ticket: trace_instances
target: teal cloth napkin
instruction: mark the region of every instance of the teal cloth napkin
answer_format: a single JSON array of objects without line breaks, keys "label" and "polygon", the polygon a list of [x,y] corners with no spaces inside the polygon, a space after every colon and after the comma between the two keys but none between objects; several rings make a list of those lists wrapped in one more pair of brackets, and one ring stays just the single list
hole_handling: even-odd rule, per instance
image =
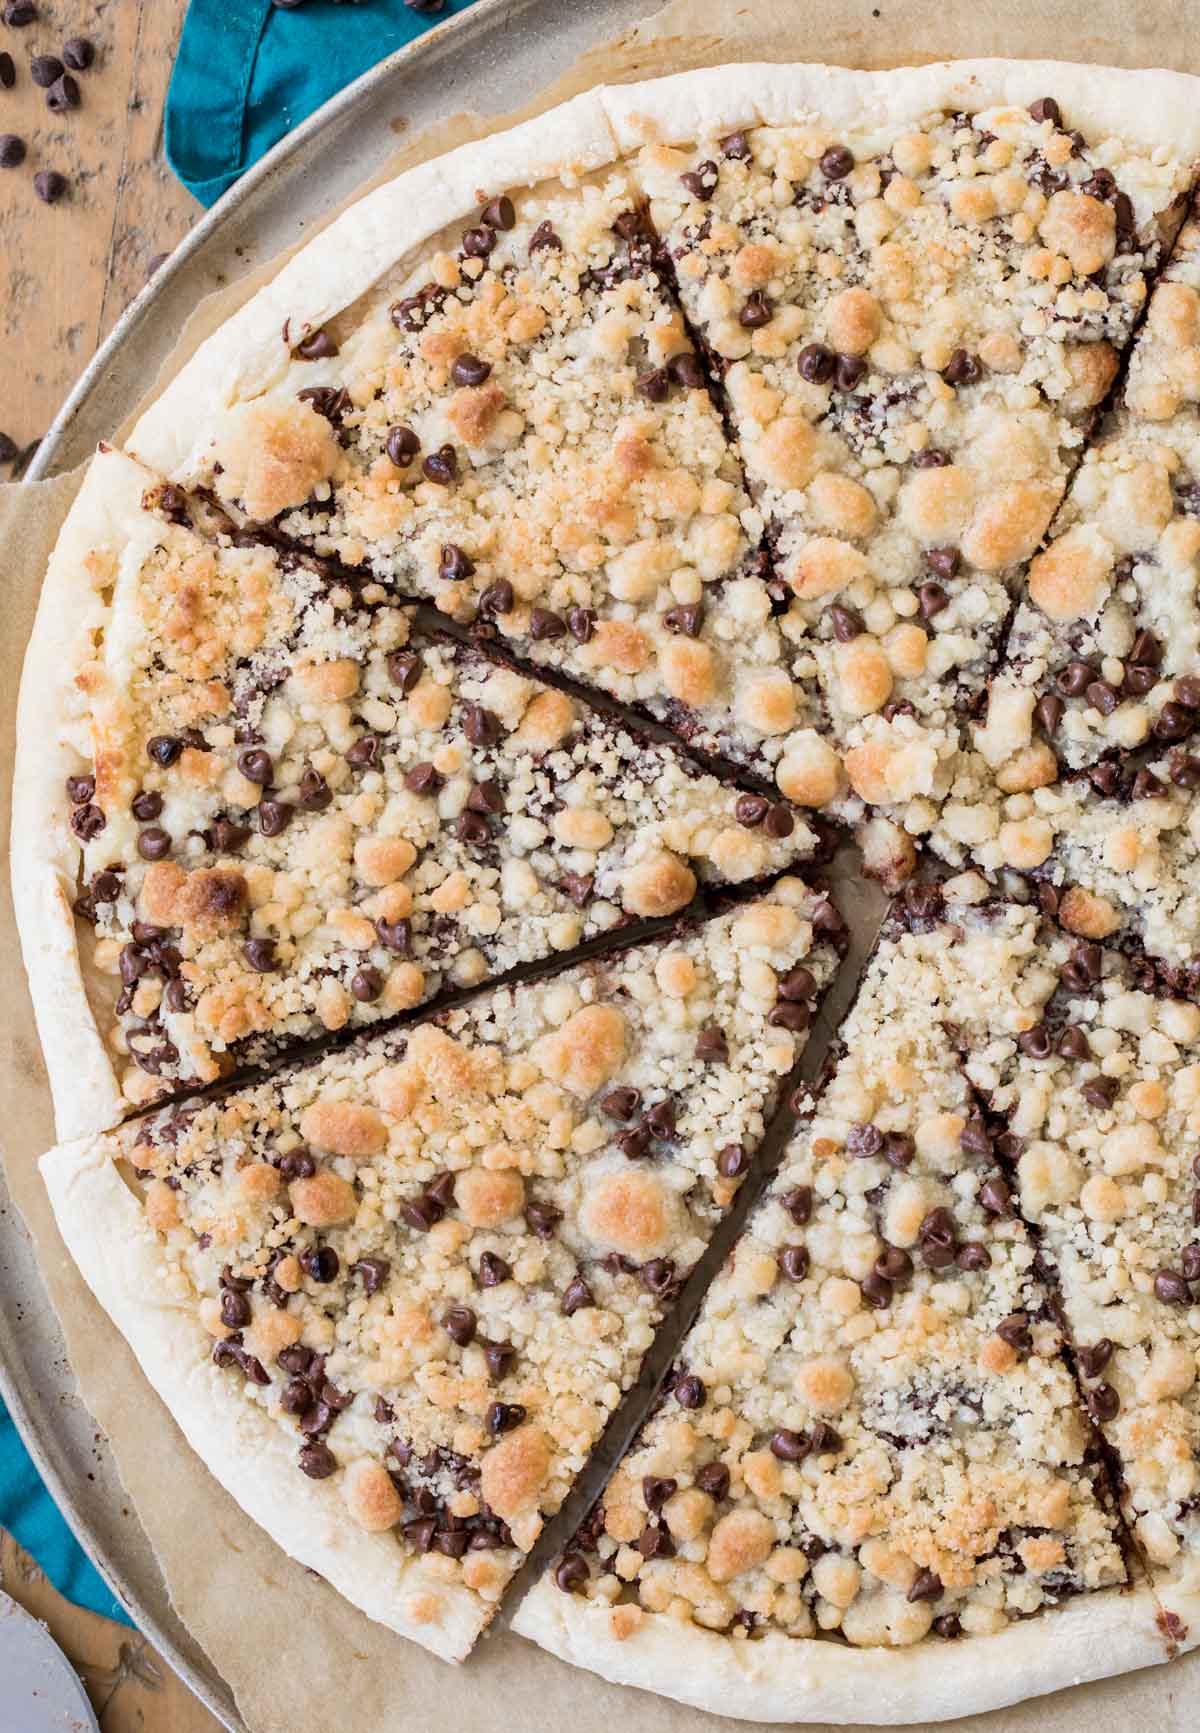
[{"label": "teal cloth napkin", "polygon": [[309,0],[295,7],[278,7],[269,0],[190,0],[165,107],[165,146],[169,164],[188,190],[205,205],[212,205],[252,163],[344,86],[391,53],[465,8],[471,0],[448,0],[438,14],[420,14],[399,0],[361,0],[356,4]]},{"label": "teal cloth napkin", "polygon": [[26,1451],[10,1415],[0,1399],[0,1523],[35,1560],[60,1593],[75,1604],[127,1625],[131,1622],[74,1537],[43,1484]]}]

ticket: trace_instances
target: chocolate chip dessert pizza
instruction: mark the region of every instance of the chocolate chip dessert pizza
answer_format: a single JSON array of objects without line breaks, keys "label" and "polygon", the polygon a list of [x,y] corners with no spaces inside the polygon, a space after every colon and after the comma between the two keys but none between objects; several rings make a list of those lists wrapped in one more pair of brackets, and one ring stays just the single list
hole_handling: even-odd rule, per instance
[{"label": "chocolate chip dessert pizza", "polygon": [[62,1142],[41,1165],[67,1247],[198,1455],[280,1548],[373,1618],[444,1658],[462,1660],[513,1590],[515,1631],[583,1669],[742,1720],[930,1724],[1176,1657],[1200,1639],[1200,99],[1184,75],[985,59],[869,73],[812,65],[730,65],[602,88],[382,182],[314,236],[203,343],[127,432],[94,456],[53,553],[22,682],[12,848],[14,899]]},{"label": "chocolate chip dessert pizza", "polygon": [[192,1441],[233,1493],[281,1542],[375,1617],[448,1657],[462,1657],[494,1612],[505,1584],[559,1503],[635,1374],[661,1320],[746,1173],[836,962],[841,919],[828,901],[785,877],[770,895],[653,944],[473,1000],[469,1005],[209,1100],[190,1100],[48,1158],[45,1172],[67,1240],[81,1252],[100,1233],[109,1251],[92,1278]]}]

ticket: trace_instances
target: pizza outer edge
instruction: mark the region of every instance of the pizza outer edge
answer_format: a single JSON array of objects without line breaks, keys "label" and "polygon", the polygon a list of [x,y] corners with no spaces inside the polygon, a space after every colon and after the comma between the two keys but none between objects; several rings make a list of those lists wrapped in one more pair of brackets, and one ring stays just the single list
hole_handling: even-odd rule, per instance
[{"label": "pizza outer edge", "polygon": [[153,478],[122,454],[103,447],[91,462],[63,525],[49,563],[22,672],[17,715],[10,868],[15,911],[36,1020],[54,1102],[57,1135],[64,1140],[115,1125],[129,1110],[85,984],[73,910],[82,849],[70,829],[63,794],[65,778],[87,767],[68,737],[72,725],[86,726],[85,700],[74,678],[87,643],[106,629],[113,603],[91,580],[92,558],[100,547],[128,548],[135,557],[147,549],[147,520],[140,508],[141,494]]},{"label": "pizza outer edge", "polygon": [[1149,1588],[1101,1590],[1014,1624],[995,1634],[895,1649],[854,1648],[830,1639],[791,1638],[777,1631],[747,1642],[651,1612],[625,1624],[621,1616],[639,1609],[611,1608],[559,1590],[547,1575],[519,1603],[511,1629],[561,1659],[617,1683],[652,1691],[703,1710],[740,1720],[859,1725],[866,1718],[878,1725],[924,1724],[1000,1708],[1036,1696],[1164,1662],[1173,1652],[1159,1625],[1159,1606]]},{"label": "pizza outer edge", "polygon": [[40,1168],[65,1244],[95,1297],[131,1347],[146,1378],[206,1467],[253,1521],[291,1557],[320,1575],[349,1602],[388,1628],[453,1662],[463,1659],[495,1610],[467,1588],[438,1579],[422,1555],[406,1552],[391,1533],[369,1534],[350,1521],[334,1484],[296,1474],[292,1441],[268,1416],[231,1389],[211,1357],[212,1341],[187,1300],[173,1298],[163,1285],[163,1262],[158,1237],[112,1159],[109,1140],[98,1136],[60,1145],[41,1158]]}]

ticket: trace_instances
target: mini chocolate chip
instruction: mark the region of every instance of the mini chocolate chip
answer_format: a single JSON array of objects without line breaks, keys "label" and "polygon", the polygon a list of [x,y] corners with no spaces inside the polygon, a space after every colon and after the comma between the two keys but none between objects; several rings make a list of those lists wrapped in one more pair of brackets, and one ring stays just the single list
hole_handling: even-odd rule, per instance
[{"label": "mini chocolate chip", "polygon": [[1200,758],[1187,755],[1177,755],[1172,760],[1169,771],[1171,780],[1175,785],[1188,789],[1200,788]]},{"label": "mini chocolate chip", "polygon": [[267,938],[252,938],[243,945],[243,953],[250,967],[258,973],[267,973],[275,971],[281,966],[276,956],[275,941]]},{"label": "mini chocolate chip", "polygon": [[575,1593],[586,1584],[590,1576],[590,1571],[586,1558],[578,1552],[571,1552],[564,1555],[554,1570],[554,1582],[563,1593]]},{"label": "mini chocolate chip", "polygon": [[852,1124],[847,1136],[846,1147],[849,1154],[860,1157],[867,1157],[879,1154],[883,1147],[883,1135],[875,1124],[865,1123]]},{"label": "mini chocolate chip", "polygon": [[356,971],[351,980],[350,986],[353,997],[359,1002],[370,1003],[378,999],[383,989],[384,982],[381,972],[373,967],[367,966]]},{"label": "mini chocolate chip", "polygon": [[755,794],[744,794],[739,797],[735,806],[735,817],[739,824],[747,828],[753,828],[761,824],[771,804],[762,796]]},{"label": "mini chocolate chip", "polygon": [[785,1428],[781,1428],[772,1433],[769,1442],[770,1452],[779,1460],[790,1462],[801,1461],[809,1449],[809,1440],[805,1433]]},{"label": "mini chocolate chip", "polygon": [[1061,1056],[1077,1061],[1091,1058],[1091,1047],[1085,1032],[1074,1024],[1064,1029],[1057,1042],[1057,1051]]},{"label": "mini chocolate chip", "polygon": [[939,1206],[928,1212],[919,1225],[918,1234],[923,1261],[931,1268],[944,1268],[953,1263],[957,1248],[957,1233],[955,1223],[947,1208]]},{"label": "mini chocolate chip", "polygon": [[1080,1094],[1093,1106],[1101,1110],[1111,1107],[1118,1091],[1118,1085],[1115,1079],[1099,1075],[1087,1080],[1082,1086]]},{"label": "mini chocolate chip", "polygon": [[454,383],[461,387],[476,387],[486,382],[492,371],[492,365],[469,353],[462,353],[455,358],[451,365],[451,377]]},{"label": "mini chocolate chip", "polygon": [[1031,1338],[1028,1315],[1020,1310],[1009,1315],[998,1324],[996,1334],[1019,1353],[1027,1352],[1031,1346]]},{"label": "mini chocolate chip", "polygon": [[299,790],[298,803],[303,810],[317,812],[326,810],[332,803],[333,795],[324,777],[311,767],[307,767],[302,775]]},{"label": "mini chocolate chip", "polygon": [[1120,785],[1120,770],[1114,762],[1101,762],[1088,771],[1088,779],[1094,789],[1103,796],[1108,797],[1117,793]]},{"label": "mini chocolate chip", "polygon": [[392,652],[387,659],[387,667],[390,680],[406,695],[414,689],[421,679],[422,661],[414,652]]},{"label": "mini chocolate chip", "polygon": [[1034,121],[1040,123],[1048,121],[1057,128],[1061,125],[1061,111],[1056,100],[1051,97],[1045,97],[1037,100],[1029,105],[1029,114]]},{"label": "mini chocolate chip", "polygon": [[170,835],[159,826],[151,826],[139,833],[137,841],[138,854],[147,861],[157,861],[163,859],[170,851],[172,845]]},{"label": "mini chocolate chip", "polygon": [[449,444],[445,444],[425,458],[422,467],[423,474],[429,481],[448,487],[457,478],[457,455],[453,446]]},{"label": "mini chocolate chip", "polygon": [[1121,688],[1122,692],[1135,696],[1143,696],[1158,683],[1159,675],[1157,669],[1147,665],[1128,663],[1125,669]]},{"label": "mini chocolate chip", "polygon": [[69,799],[73,805],[83,805],[88,803],[93,799],[95,792],[95,776],[89,775],[69,776],[66,780],[66,787]]},{"label": "mini chocolate chip", "polygon": [[164,735],[151,736],[147,743],[147,754],[160,767],[167,768],[178,759],[183,749],[183,741],[176,736]]},{"label": "mini chocolate chip", "polygon": [[1115,1418],[1120,1409],[1120,1399],[1116,1390],[1107,1383],[1101,1383],[1085,1392],[1084,1399],[1089,1412],[1096,1423],[1101,1424],[1108,1422]]},{"label": "mini chocolate chip", "polygon": [[836,384],[841,391],[852,391],[867,373],[867,363],[860,355],[838,354],[836,364]]},{"label": "mini chocolate chip", "polygon": [[789,1000],[808,1000],[816,993],[816,981],[808,969],[798,965],[788,972],[780,983],[779,988],[782,997]]},{"label": "mini chocolate chip", "polygon": [[30,62],[30,75],[34,84],[43,89],[48,88],[64,72],[64,63],[53,55],[34,55]]},{"label": "mini chocolate chip", "polygon": [[718,1501],[724,1498],[728,1492],[730,1484],[730,1472],[721,1462],[710,1462],[703,1467],[696,1473],[696,1486],[709,1496]]},{"label": "mini chocolate chip", "polygon": [[643,1477],[642,1484],[643,1499],[647,1509],[653,1513],[657,1514],[678,1489],[678,1481],[672,1477],[648,1476]]},{"label": "mini chocolate chip", "polygon": [[1168,1304],[1189,1304],[1191,1300],[1191,1292],[1188,1282],[1181,1273],[1170,1269],[1159,1271],[1155,1276],[1153,1284],[1156,1297],[1161,1301]]},{"label": "mini chocolate chip", "polygon": [[303,1379],[297,1378],[288,1381],[280,1395],[280,1406],[284,1412],[294,1417],[304,1414],[313,1404],[313,1391],[311,1385]]},{"label": "mini chocolate chip", "polygon": [[390,461],[398,468],[407,468],[420,450],[420,441],[416,433],[407,425],[394,425],[388,429],[385,441],[385,451]]},{"label": "mini chocolate chip", "polygon": [[299,1253],[299,1261],[302,1268],[311,1279],[319,1284],[326,1285],[336,1279],[340,1269],[340,1260],[336,1251],[328,1246],[307,1248]]},{"label": "mini chocolate chip", "polygon": [[1044,1059],[1049,1057],[1053,1050],[1053,1036],[1046,1024],[1038,1024],[1031,1029],[1020,1033],[1018,1037],[1018,1045],[1025,1054],[1036,1059]]},{"label": "mini chocolate chip", "polygon": [[291,822],[295,809],[290,804],[273,800],[261,800],[257,807],[260,831],[262,835],[273,838],[283,833]]},{"label": "mini chocolate chip", "polygon": [[381,741],[379,736],[372,732],[365,732],[348,748],[345,754],[346,762],[352,766],[360,769],[373,767],[378,761],[381,750]]},{"label": "mini chocolate chip", "polygon": [[843,643],[852,641],[865,631],[865,624],[861,615],[856,609],[840,604],[834,604],[829,610],[833,633],[836,640]]},{"label": "mini chocolate chip", "polygon": [[663,367],[644,371],[635,378],[635,388],[639,395],[652,402],[661,403],[668,398],[670,386],[670,377],[666,368]]},{"label": "mini chocolate chip", "polygon": [[65,43],[62,52],[62,58],[66,66],[73,71],[87,71],[94,61],[95,49],[91,40],[83,37],[73,37]]},{"label": "mini chocolate chip", "polygon": [[998,1216],[1007,1216],[1011,1211],[1012,1193],[1008,1183],[996,1175],[987,1180],[978,1193],[980,1205],[989,1213]]},{"label": "mini chocolate chip", "polygon": [[661,1140],[667,1140],[675,1136],[676,1128],[676,1111],[674,1102],[668,1097],[656,1103],[648,1109],[645,1115],[644,1123],[654,1138]]},{"label": "mini chocolate chip", "polygon": [[707,1400],[707,1390],[701,1379],[697,1375],[687,1374],[674,1384],[673,1395],[680,1406],[688,1410],[697,1410],[703,1407]]},{"label": "mini chocolate chip", "polygon": [[795,818],[791,810],[786,804],[777,803],[769,810],[764,823],[764,828],[768,835],[777,840],[782,840],[791,835],[795,828]]},{"label": "mini chocolate chip", "polygon": [[639,1159],[648,1153],[651,1140],[650,1131],[644,1123],[617,1134],[616,1144],[626,1158],[632,1160]]},{"label": "mini chocolate chip", "polygon": [[703,608],[699,603],[676,605],[663,615],[663,623],[666,629],[674,633],[690,637],[698,636],[703,620]]},{"label": "mini chocolate chip", "polygon": [[1190,1283],[1200,1281],[1200,1242],[1191,1242],[1183,1248],[1181,1253],[1180,1268],[1185,1279]]},{"label": "mini chocolate chip", "polygon": [[730,160],[741,161],[750,160],[752,155],[751,147],[747,135],[744,131],[738,130],[719,140],[723,156]]},{"label": "mini chocolate chip", "polygon": [[982,377],[983,366],[978,357],[964,349],[960,348],[953,352],[947,365],[942,371],[942,376],[945,381],[955,387],[974,384]]},{"label": "mini chocolate chip", "polygon": [[928,447],[913,456],[912,460],[913,467],[920,469],[949,466],[952,460],[948,452],[940,448]]},{"label": "mini chocolate chip", "polygon": [[1177,742],[1188,737],[1196,725],[1196,719],[1190,710],[1175,702],[1167,702],[1160,711],[1153,725],[1153,734],[1157,739],[1167,742]]},{"label": "mini chocolate chip", "polygon": [[16,68],[12,55],[5,51],[0,51],[0,87],[7,89],[13,88],[16,82]]},{"label": "mini chocolate chip", "polygon": [[707,382],[702,364],[697,356],[691,352],[684,352],[672,357],[667,364],[667,369],[672,380],[683,388],[691,390],[707,388]]},{"label": "mini chocolate chip", "polygon": [[108,904],[114,902],[120,893],[121,881],[117,873],[106,870],[97,874],[93,880],[90,889],[93,900],[99,904]]},{"label": "mini chocolate chip", "polygon": [[555,1229],[563,1219],[563,1211],[552,1203],[536,1200],[527,1205],[524,1213],[526,1221],[532,1232],[538,1237],[544,1239],[552,1237]]},{"label": "mini chocolate chip", "polygon": [[1090,1379],[1097,1378],[1111,1357],[1114,1345],[1110,1339],[1101,1338],[1095,1344],[1077,1347],[1076,1352],[1077,1363],[1083,1376]]},{"label": "mini chocolate chip", "polygon": [[479,611],[484,614],[505,615],[513,611],[515,604],[515,594],[512,584],[507,580],[501,579],[486,587],[479,598]]},{"label": "mini chocolate chip", "polygon": [[3,13],[3,22],[12,27],[24,27],[34,22],[39,14],[34,0],[7,0]]},{"label": "mini chocolate chip", "polygon": [[505,808],[505,796],[499,784],[495,779],[488,779],[474,784],[467,798],[467,807],[476,813],[496,815],[503,812]]},{"label": "mini chocolate chip", "polygon": [[934,617],[949,605],[949,599],[947,593],[941,584],[933,581],[925,581],[918,588],[918,603],[921,616],[927,620]]},{"label": "mini chocolate chip", "polygon": [[566,617],[568,628],[572,636],[581,644],[587,644],[594,635],[597,617],[595,611],[589,608],[578,607],[569,609]]},{"label": "mini chocolate chip", "polygon": [[490,1378],[496,1379],[506,1376],[516,1356],[516,1350],[511,1342],[486,1342],[481,1339],[480,1343]]},{"label": "mini chocolate chip", "polygon": [[131,808],[132,815],[142,822],[149,822],[161,815],[164,803],[162,795],[154,791],[141,791],[132,799]]},{"label": "mini chocolate chip", "polygon": [[306,360],[317,360],[335,357],[339,352],[339,347],[331,335],[324,328],[319,328],[307,335],[296,345],[293,352],[300,358]]},{"label": "mini chocolate chip", "polygon": [[601,1109],[608,1117],[623,1121],[631,1119],[640,1107],[641,1096],[638,1090],[630,1086],[618,1086],[606,1094],[601,1101]]},{"label": "mini chocolate chip", "polygon": [[834,351],[823,343],[810,343],[802,348],[797,359],[798,369],[802,377],[810,383],[819,384],[826,384],[833,378],[836,367],[836,357]]},{"label": "mini chocolate chip", "polygon": [[807,1185],[799,1185],[780,1195],[778,1202],[797,1225],[804,1225],[811,1219],[812,1207],[812,1188]]},{"label": "mini chocolate chip", "polygon": [[955,1260],[956,1266],[965,1272],[972,1272],[988,1268],[991,1263],[990,1255],[984,1246],[978,1242],[971,1241],[963,1244],[956,1253]]},{"label": "mini chocolate chip", "polygon": [[531,255],[537,251],[545,249],[561,250],[562,242],[549,220],[544,220],[534,230],[530,238],[528,251]]},{"label": "mini chocolate chip", "polygon": [[514,1429],[525,1420],[527,1411],[523,1405],[498,1402],[490,1403],[485,1414],[485,1428],[489,1435],[497,1436]]},{"label": "mini chocolate chip", "polygon": [[915,1141],[908,1133],[890,1132],[884,1137],[882,1151],[885,1160],[892,1166],[901,1170],[907,1169],[911,1164],[915,1155]]},{"label": "mini chocolate chip", "polygon": [[1186,676],[1175,681],[1173,687],[1173,696],[1178,703],[1190,710],[1200,710],[1200,677]]},{"label": "mini chocolate chip", "polygon": [[776,1027],[782,1027],[794,1033],[801,1033],[811,1025],[812,1014],[808,1006],[801,1002],[792,1002],[782,1000],[773,1007],[768,1017],[768,1025]]},{"label": "mini chocolate chip", "polygon": [[805,1246],[793,1245],[781,1249],[777,1257],[779,1271],[788,1281],[797,1282],[803,1280],[809,1269],[809,1255]]},{"label": "mini chocolate chip", "polygon": [[497,230],[510,230],[515,226],[516,220],[515,208],[511,197],[502,194],[491,200],[480,211],[480,221],[488,227]]},{"label": "mini chocolate chip", "polygon": [[1088,663],[1078,660],[1071,660],[1056,675],[1056,683],[1059,693],[1066,697],[1077,697],[1082,695],[1093,678],[1095,672]]},{"label": "mini chocolate chip", "polygon": [[685,172],[680,175],[681,183],[694,199],[705,203],[711,199],[719,178],[719,171],[716,163],[709,158],[698,165],[695,170]]},{"label": "mini chocolate chip", "polygon": [[529,620],[529,632],[532,639],[538,642],[554,639],[564,635],[567,628],[559,615],[545,608],[536,607],[531,610]]},{"label": "mini chocolate chip", "polygon": [[262,748],[250,748],[240,753],[238,760],[238,767],[241,773],[247,780],[260,786],[264,786],[270,783],[273,772],[273,764],[270,755]]},{"label": "mini chocolate chip", "polygon": [[[413,1551],[423,1554],[432,1550],[436,1535],[436,1521],[431,1515],[407,1521],[402,1525],[401,1532],[405,1542]],[[406,5],[415,6],[415,0],[406,0]],[[422,0],[422,4],[428,4],[430,0]]]},{"label": "mini chocolate chip", "polygon": [[363,1257],[350,1265],[350,1274],[359,1278],[368,1297],[373,1296],[387,1280],[391,1267],[390,1260],[377,1257]]},{"label": "mini chocolate chip", "polygon": [[647,1523],[643,1529],[636,1543],[638,1549],[646,1559],[674,1557],[675,1547],[667,1528],[658,1524]]},{"label": "mini chocolate chip", "polygon": [[578,1273],[568,1284],[561,1297],[560,1309],[564,1315],[570,1316],[579,1310],[595,1307],[595,1300],[590,1286]]},{"label": "mini chocolate chip", "polygon": [[306,1443],[301,1449],[299,1455],[299,1466],[308,1477],[319,1480],[327,1478],[337,1470],[337,1461],[333,1454],[325,1444],[318,1440]]},{"label": "mini chocolate chip", "polygon": [[909,1589],[906,1597],[909,1602],[938,1599],[944,1591],[942,1580],[935,1572],[929,1569],[923,1569],[918,1572]]},{"label": "mini chocolate chip", "polygon": [[842,180],[853,170],[855,159],[849,148],[841,144],[835,144],[827,149],[821,157],[819,165],[822,173],[827,180]]},{"label": "mini chocolate chip", "polygon": [[317,1164],[310,1151],[302,1148],[290,1151],[280,1159],[279,1170],[285,1182],[290,1183],[296,1179],[312,1177],[315,1173]]},{"label": "mini chocolate chip", "polygon": [[491,711],[478,704],[472,704],[467,707],[464,723],[464,731],[469,742],[474,745],[484,747],[496,744],[501,734],[501,727],[498,717]]},{"label": "mini chocolate chip", "polygon": [[676,1267],[672,1259],[659,1257],[650,1260],[641,1267],[639,1274],[643,1285],[652,1293],[661,1298],[673,1297],[678,1287],[676,1279]]},{"label": "mini chocolate chip", "polygon": [[477,1317],[472,1309],[464,1305],[454,1305],[443,1314],[442,1325],[453,1342],[460,1347],[466,1347],[475,1337],[477,1326]]},{"label": "mini chocolate chip", "polygon": [[886,1245],[874,1262],[874,1272],[891,1283],[896,1284],[908,1280],[912,1275],[914,1266],[912,1258],[908,1252],[901,1247]]},{"label": "mini chocolate chip", "polygon": [[481,846],[491,841],[491,828],[486,818],[478,812],[467,810],[460,815],[454,827],[457,838],[468,846]]},{"label": "mini chocolate chip", "polygon": [[482,224],[465,230],[462,237],[462,248],[465,255],[472,258],[486,259],[496,244],[496,232],[488,225]]},{"label": "mini chocolate chip", "polygon": [[991,1155],[992,1149],[992,1140],[981,1112],[975,1110],[968,1118],[959,1137],[960,1147],[968,1153],[985,1156]]},{"label": "mini chocolate chip", "polygon": [[722,1177],[733,1178],[740,1176],[750,1164],[748,1158],[742,1147],[736,1144],[725,1145],[717,1154],[717,1168]]},{"label": "mini chocolate chip", "polygon": [[697,1058],[705,1063],[728,1063],[729,1053],[727,1038],[723,1030],[716,1025],[708,1025],[700,1031],[696,1041],[695,1052]]},{"label": "mini chocolate chip", "polygon": [[81,94],[78,82],[70,72],[64,72],[47,88],[45,98],[47,107],[53,112],[60,113],[75,109],[80,106]]},{"label": "mini chocolate chip", "polygon": [[[7,433],[0,431],[0,464],[9,464],[15,461],[20,449],[16,441]],[[0,166],[4,166],[1,161]]]},{"label": "mini chocolate chip", "polygon": [[1046,694],[1039,698],[1034,707],[1034,717],[1041,731],[1046,738],[1053,738],[1065,712],[1065,706],[1061,698],[1053,694]]},{"label": "mini chocolate chip", "polygon": [[415,1231],[425,1233],[443,1219],[445,1212],[443,1204],[427,1194],[404,1199],[399,1206],[401,1219]]},{"label": "mini chocolate chip", "polygon": [[226,1287],[222,1292],[220,1310],[221,1323],[231,1331],[243,1330],[250,1323],[252,1315],[251,1306],[244,1293]]},{"label": "mini chocolate chip", "polygon": [[486,1250],[479,1259],[477,1274],[479,1285],[484,1288],[499,1286],[510,1279],[512,1274],[511,1267],[501,1256]]},{"label": "mini chocolate chip", "polygon": [[874,1309],[885,1309],[892,1303],[893,1295],[892,1282],[875,1270],[871,1270],[860,1282],[860,1289],[863,1296]]},{"label": "mini chocolate chip", "polygon": [[1119,693],[1111,684],[1103,680],[1094,680],[1086,687],[1086,697],[1089,705],[1104,715],[1109,715],[1117,708],[1120,701]]},{"label": "mini chocolate chip", "polygon": [[773,307],[771,302],[763,291],[757,289],[748,296],[739,313],[739,322],[744,329],[758,329],[770,323],[773,317]]},{"label": "mini chocolate chip", "polygon": [[809,1452],[813,1455],[829,1454],[841,1450],[843,1442],[841,1435],[825,1421],[816,1421],[809,1434]]}]

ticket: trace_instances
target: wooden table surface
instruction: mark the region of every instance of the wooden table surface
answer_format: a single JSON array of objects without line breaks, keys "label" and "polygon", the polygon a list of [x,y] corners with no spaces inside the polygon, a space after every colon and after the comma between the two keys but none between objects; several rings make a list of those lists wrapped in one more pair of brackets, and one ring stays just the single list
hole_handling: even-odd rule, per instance
[{"label": "wooden table surface", "polygon": [[[173,178],[164,158],[162,132],[163,103],[186,0],[37,0],[38,18],[25,29],[0,25],[0,47],[17,65],[14,87],[0,89],[0,133],[17,133],[29,147],[25,162],[17,169],[0,169],[0,272],[6,389],[0,397],[0,427],[21,447],[22,457],[0,480],[19,472],[93,351],[146,280],[150,260],[176,246],[201,209]],[[58,1595],[29,1557],[0,1529],[0,1586],[47,1625],[83,1678],[104,1733],[219,1733],[219,1724],[188,1692],[140,1634],[73,1606]],[[28,70],[33,54],[58,54],[65,40],[78,34],[94,41],[97,59],[89,70],[77,75],[83,99],[78,110],[52,114]],[[71,184],[61,203],[46,205],[36,197],[32,176],[41,169],[58,169]]]}]

